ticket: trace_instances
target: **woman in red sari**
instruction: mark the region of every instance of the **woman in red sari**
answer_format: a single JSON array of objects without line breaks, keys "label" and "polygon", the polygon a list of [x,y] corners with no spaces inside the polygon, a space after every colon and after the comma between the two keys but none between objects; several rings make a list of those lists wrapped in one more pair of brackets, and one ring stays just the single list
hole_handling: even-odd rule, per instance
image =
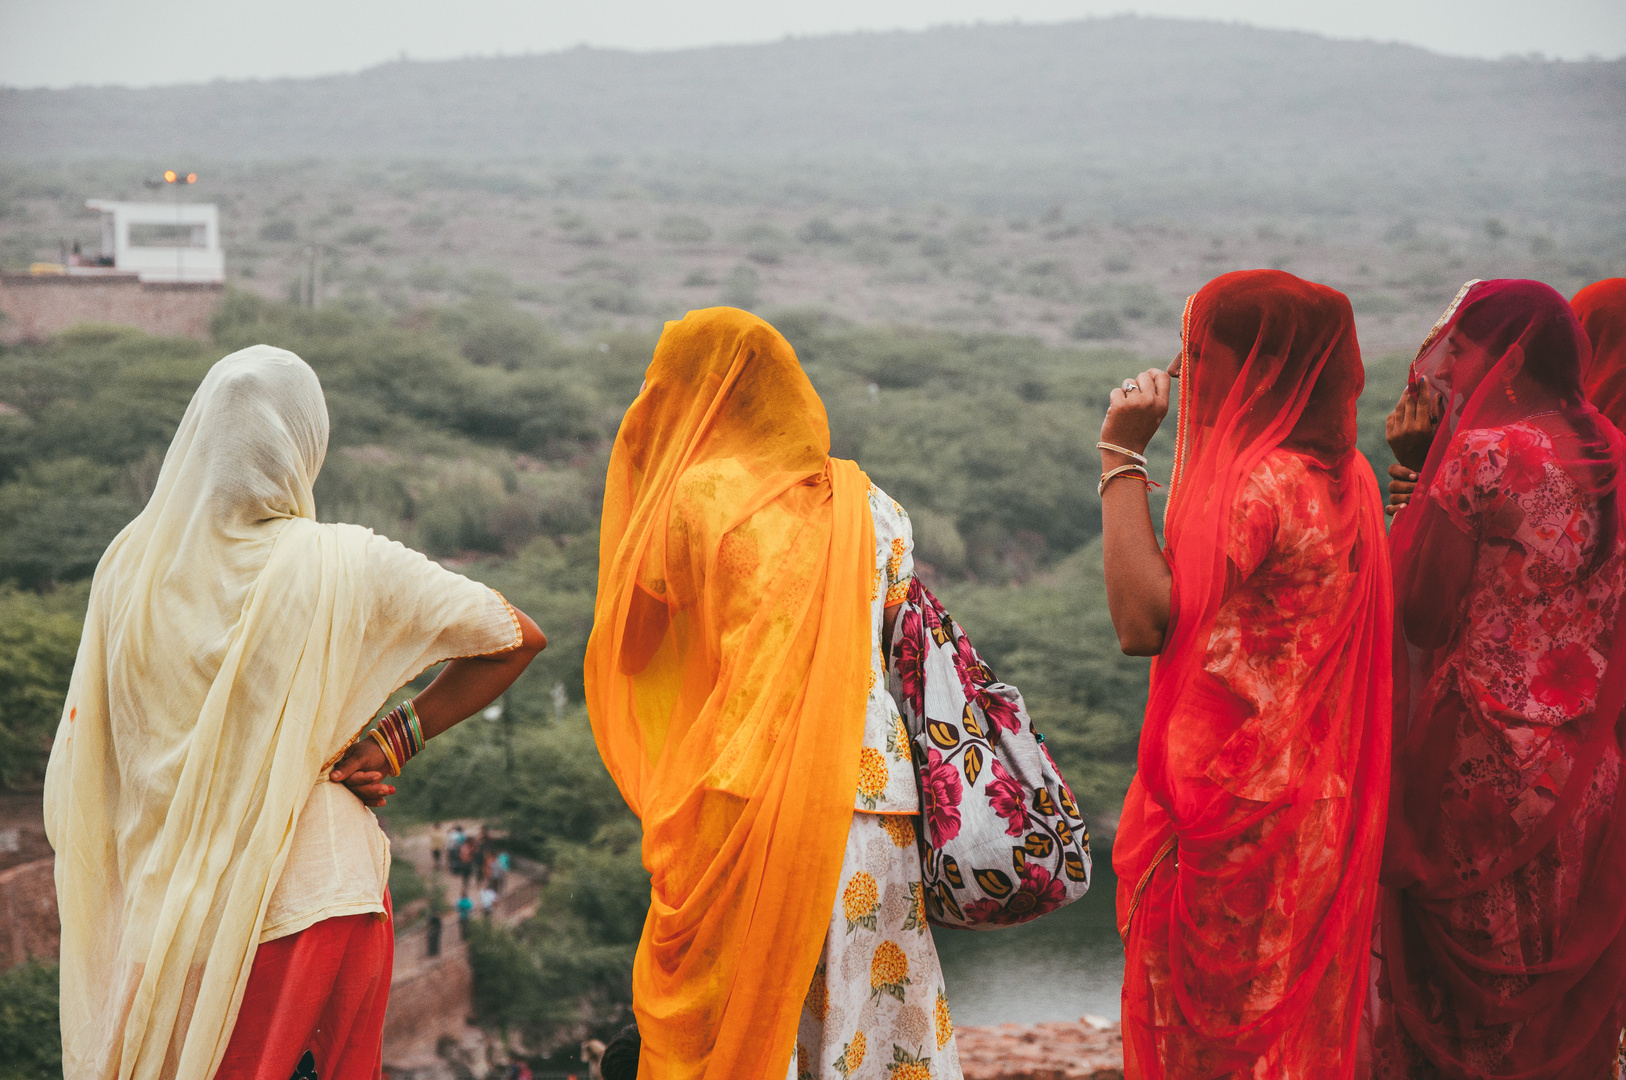
[{"label": "woman in red sari", "polygon": [[1626,636],[1614,633],[1626,580],[1626,525],[1619,496],[1623,436],[1585,399],[1589,344],[1573,312],[1558,294],[1539,282],[1503,280],[1466,285],[1412,364],[1412,384],[1438,401],[1441,421],[1423,460],[1401,460],[1421,476],[1391,535],[1397,598],[1394,773],[1372,1009],[1373,1072],[1379,1078],[1597,1078],[1612,1075],[1626,974],[1626,827],[1617,723],[1626,691]]},{"label": "woman in red sari", "polygon": [[[1252,271],[1218,277],[1188,302],[1179,363],[1182,398],[1163,552],[1158,551],[1143,484],[1120,472],[1103,489],[1104,550],[1109,606],[1125,652],[1156,655],[1137,768],[1114,846],[1119,921],[1127,949],[1123,1011],[1126,1075],[1133,1078],[1352,1077],[1387,792],[1392,604],[1380,496],[1371,468],[1355,448],[1355,409],[1364,380],[1351,309],[1343,294],[1278,271]],[[1167,407],[1167,376],[1153,370],[1115,390],[1102,433],[1104,474],[1113,475],[1144,449]]]}]

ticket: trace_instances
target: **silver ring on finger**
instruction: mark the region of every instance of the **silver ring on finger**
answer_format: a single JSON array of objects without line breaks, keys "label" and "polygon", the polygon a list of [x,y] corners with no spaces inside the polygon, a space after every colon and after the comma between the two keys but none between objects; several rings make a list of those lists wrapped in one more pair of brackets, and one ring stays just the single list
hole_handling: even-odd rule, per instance
[{"label": "silver ring on finger", "polygon": [[1126,393],[1136,392],[1140,390],[1138,383],[1135,379],[1125,379],[1122,384],[1122,390]]}]

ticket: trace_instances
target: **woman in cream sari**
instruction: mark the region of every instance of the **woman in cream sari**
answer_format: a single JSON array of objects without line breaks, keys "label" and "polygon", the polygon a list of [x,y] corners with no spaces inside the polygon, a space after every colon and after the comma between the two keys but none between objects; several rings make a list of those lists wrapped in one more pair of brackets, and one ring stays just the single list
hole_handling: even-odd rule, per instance
[{"label": "woman in cream sari", "polygon": [[[96,571],[78,657],[46,778],[45,807],[62,922],[61,999],[65,1075],[70,1079],[285,1080],[294,1072],[342,1080],[379,1075],[382,1023],[393,949],[386,889],[389,845],[362,803],[381,804],[401,759],[505,690],[545,642],[535,625],[494,593],[362,528],[316,523],[311,489],[327,449],[328,421],[320,384],[308,365],[289,352],[259,345],[224,358],[207,375],[181,421],[148,505],[111,543]],[[427,666],[451,657],[469,657],[448,666],[395,729],[405,740],[356,740],[387,695]]]}]

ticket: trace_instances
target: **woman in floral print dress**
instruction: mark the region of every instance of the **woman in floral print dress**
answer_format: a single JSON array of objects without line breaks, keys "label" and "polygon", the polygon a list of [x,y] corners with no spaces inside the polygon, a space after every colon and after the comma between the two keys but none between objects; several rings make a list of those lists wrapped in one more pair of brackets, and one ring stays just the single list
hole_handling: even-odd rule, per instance
[{"label": "woman in floral print dress", "polygon": [[912,536],[907,512],[873,484],[868,492],[876,539],[874,584],[871,598],[873,650],[854,816],[842,869],[839,898],[800,1021],[792,1080],[921,1080],[961,1076],[938,956],[927,923],[916,829],[920,807],[906,729],[888,688],[882,647],[913,576]]},{"label": "woman in floral print dress", "polygon": [[960,1080],[941,972],[925,919],[915,820],[919,809],[908,742],[881,665],[888,611],[900,602],[913,573],[908,517],[852,463],[831,459],[825,411],[787,342],[763,321],[736,309],[710,309],[668,325],[611,454],[601,535],[600,587],[585,669],[590,716],[605,763],[642,825],[652,903],[633,971],[634,1006],[641,1035],[641,1075],[662,1080]]},{"label": "woman in floral print dress", "polygon": [[1371,1013],[1374,1077],[1600,1078],[1614,1074],[1626,972],[1626,812],[1618,721],[1626,691],[1626,636],[1616,632],[1626,580],[1626,522],[1619,496],[1623,437],[1585,399],[1588,341],[1563,298],[1537,281],[1469,282],[1419,351],[1408,390],[1390,423],[1390,442],[1403,466],[1421,474],[1411,500],[1397,513],[1393,530],[1398,624],[1395,767]]}]

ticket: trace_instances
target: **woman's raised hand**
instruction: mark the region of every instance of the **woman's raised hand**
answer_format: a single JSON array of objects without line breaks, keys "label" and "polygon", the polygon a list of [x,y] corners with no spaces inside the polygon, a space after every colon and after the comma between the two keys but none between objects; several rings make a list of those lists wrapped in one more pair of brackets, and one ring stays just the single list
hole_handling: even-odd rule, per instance
[{"label": "woman's raised hand", "polygon": [[[1143,453],[1168,412],[1171,383],[1169,373],[1152,367],[1112,391],[1109,400],[1109,407],[1102,425],[1100,440],[1139,454]],[[1111,455],[1113,451],[1103,451],[1103,455]]]},{"label": "woman's raised hand", "polygon": [[1444,410],[1444,396],[1432,391],[1424,381],[1408,382],[1396,406],[1386,419],[1386,440],[1398,462],[1414,474],[1422,469]]}]

